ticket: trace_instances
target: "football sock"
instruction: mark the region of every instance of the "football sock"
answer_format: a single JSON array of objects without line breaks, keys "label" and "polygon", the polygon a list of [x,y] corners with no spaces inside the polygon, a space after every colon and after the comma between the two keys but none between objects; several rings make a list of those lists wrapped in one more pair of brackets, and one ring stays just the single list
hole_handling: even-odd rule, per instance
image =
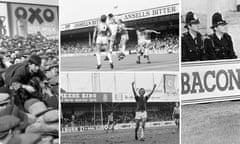
[{"label": "football sock", "polygon": [[112,59],[110,51],[109,53],[108,51],[107,55],[109,59],[109,62],[112,63]]},{"label": "football sock", "polygon": [[97,65],[101,65],[101,56],[98,52],[96,55],[97,59]]}]

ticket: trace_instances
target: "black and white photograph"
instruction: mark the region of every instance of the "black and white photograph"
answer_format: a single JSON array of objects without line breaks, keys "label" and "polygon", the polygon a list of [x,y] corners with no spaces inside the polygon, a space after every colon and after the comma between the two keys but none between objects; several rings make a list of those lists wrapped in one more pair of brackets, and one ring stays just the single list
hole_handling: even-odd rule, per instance
[{"label": "black and white photograph", "polygon": [[181,110],[181,144],[236,144],[240,142],[240,110],[240,34],[240,0],[220,0],[216,1],[208,0],[197,0],[193,2],[189,0],[181,0],[181,28],[182,32],[181,41]]},{"label": "black and white photograph", "polygon": [[0,0],[0,144],[240,144],[240,0],[84,0]]},{"label": "black and white photograph", "polygon": [[205,0],[203,1],[198,0],[193,4],[186,0],[182,0],[182,12],[181,16],[182,28],[181,26],[182,32],[181,47],[182,52],[181,54],[181,62],[206,61],[210,61],[236,59],[240,59],[240,39],[239,34],[240,30],[239,25],[240,25],[239,14],[239,0],[232,0],[228,1],[226,0],[222,0],[219,2]]},{"label": "black and white photograph", "polygon": [[59,144],[59,111],[58,113],[59,93],[58,83],[59,75],[59,17],[58,10],[59,12],[58,0],[53,0],[49,1],[45,0],[0,0],[0,144]]},{"label": "black and white photograph", "polygon": [[168,143],[169,144],[179,144],[180,130],[179,128],[180,124],[179,83],[178,72],[156,72],[152,73],[144,72],[106,72],[102,73],[96,72],[80,72],[68,73],[63,72],[60,77],[61,81],[61,144],[91,144],[95,143],[100,144],[113,144],[117,143],[128,144],[137,144],[141,143],[150,144]]},{"label": "black and white photograph", "polygon": [[146,1],[130,0],[104,0],[98,1],[92,0],[84,1],[62,0],[60,2],[61,8],[60,12],[61,16],[60,28],[61,34],[61,67],[62,71],[109,71],[113,70],[118,71],[179,71],[179,0],[163,0],[159,1],[151,0]]}]

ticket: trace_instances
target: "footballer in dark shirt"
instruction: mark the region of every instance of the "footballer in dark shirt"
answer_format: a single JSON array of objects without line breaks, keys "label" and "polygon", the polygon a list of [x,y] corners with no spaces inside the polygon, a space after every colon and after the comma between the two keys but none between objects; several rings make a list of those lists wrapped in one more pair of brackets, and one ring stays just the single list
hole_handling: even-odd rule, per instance
[{"label": "footballer in dark shirt", "polygon": [[136,113],[135,118],[136,122],[135,135],[135,139],[138,140],[138,136],[137,133],[140,126],[140,121],[141,123],[141,136],[140,140],[143,141],[144,141],[144,135],[145,123],[147,119],[147,102],[153,93],[156,87],[156,84],[154,84],[152,91],[147,95],[145,95],[145,90],[144,88],[140,88],[138,94],[136,91],[135,86],[135,82],[132,82],[132,88],[136,102]]}]

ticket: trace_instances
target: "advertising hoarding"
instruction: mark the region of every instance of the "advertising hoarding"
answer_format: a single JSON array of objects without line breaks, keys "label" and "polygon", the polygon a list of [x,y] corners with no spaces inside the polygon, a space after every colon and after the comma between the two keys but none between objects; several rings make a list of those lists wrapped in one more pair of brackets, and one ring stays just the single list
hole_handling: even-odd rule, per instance
[{"label": "advertising hoarding", "polygon": [[28,34],[35,34],[39,32],[44,36],[51,39],[58,39],[59,27],[58,22],[59,24],[58,15],[58,8],[55,6],[47,6],[26,4],[8,3],[9,15],[11,31],[11,35],[13,36],[17,35],[21,36],[25,36]]},{"label": "advertising hoarding", "polygon": [[112,93],[104,92],[69,92],[65,93],[62,93],[61,96],[61,102],[66,103],[92,103],[94,102],[99,103],[108,102],[112,102]]},{"label": "advertising hoarding", "polygon": [[181,85],[182,85],[181,92],[182,96],[181,97],[183,104],[201,103],[215,101],[231,100],[240,99],[240,60],[219,60],[221,61],[198,62],[194,62],[186,63],[182,64]]}]

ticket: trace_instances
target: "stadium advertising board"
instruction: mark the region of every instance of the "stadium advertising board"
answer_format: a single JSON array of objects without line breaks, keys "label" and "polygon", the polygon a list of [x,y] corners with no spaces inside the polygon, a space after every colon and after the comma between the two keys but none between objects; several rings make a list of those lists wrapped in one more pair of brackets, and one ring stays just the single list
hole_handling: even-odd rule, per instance
[{"label": "stadium advertising board", "polygon": [[9,35],[9,27],[8,20],[7,7],[6,3],[0,3],[0,36]]},{"label": "stadium advertising board", "polygon": [[[175,125],[174,121],[157,121],[153,122],[147,122],[145,126],[148,128],[153,127],[160,127],[169,126],[173,126]],[[119,124],[116,124],[115,128],[113,129],[133,129],[137,126],[136,125],[135,123],[123,123]]]},{"label": "stadium advertising board", "polygon": [[22,36],[26,36],[28,34],[36,34],[37,32],[41,32],[41,34],[48,38],[58,39],[58,27],[59,29],[58,20],[58,11],[57,7],[51,6],[43,6],[39,5],[23,4],[9,3],[9,7],[11,26],[12,29],[11,34],[13,36],[18,35]]},{"label": "stadium advertising board", "polygon": [[68,92],[66,93],[62,93],[61,96],[61,101],[64,103],[82,103],[95,102],[99,103],[106,102],[112,102],[112,93],[104,92],[100,92],[102,93],[98,92],[97,93],[91,92]]},{"label": "stadium advertising board", "polygon": [[181,84],[182,82],[182,98],[183,104],[199,103],[215,101],[229,100],[236,99],[240,99],[240,60],[222,60],[224,61],[210,62],[201,62],[193,63],[195,62],[187,63],[182,64]]},{"label": "stadium advertising board", "polygon": [[89,20],[83,21],[76,23],[72,24],[72,28],[74,29],[87,27],[96,26],[98,23],[98,19],[93,19]]},{"label": "stadium advertising board", "polygon": [[[94,130],[94,131],[96,130],[100,130],[107,129],[107,125],[104,126],[104,129],[102,126],[98,125],[96,126],[87,126],[71,127],[63,127],[61,130],[61,132],[66,133],[80,132],[84,132]],[[173,121],[156,121],[154,122],[147,122],[146,125],[147,128],[156,127],[173,126],[175,126],[175,122]],[[136,124],[134,123],[119,123],[121,124],[115,124],[117,125],[113,128],[116,130],[119,129],[134,129]]]},{"label": "stadium advertising board", "polygon": [[135,12],[132,12],[120,15],[120,17],[121,17],[123,21],[129,21],[141,19],[154,17],[159,16],[169,15],[179,13],[179,4],[176,4],[172,5],[161,7],[151,9],[143,10]]},{"label": "stadium advertising board", "polygon": [[[179,13],[179,4],[172,4],[174,5],[163,6],[165,7],[160,7],[149,9],[138,11],[127,13],[117,15],[117,17],[119,17],[124,21],[129,21],[141,19],[154,17],[168,15]],[[92,19],[88,20],[82,21],[76,23],[66,24],[61,26],[61,31],[68,30],[83,28],[89,27],[96,26],[98,22],[98,19]]]}]

